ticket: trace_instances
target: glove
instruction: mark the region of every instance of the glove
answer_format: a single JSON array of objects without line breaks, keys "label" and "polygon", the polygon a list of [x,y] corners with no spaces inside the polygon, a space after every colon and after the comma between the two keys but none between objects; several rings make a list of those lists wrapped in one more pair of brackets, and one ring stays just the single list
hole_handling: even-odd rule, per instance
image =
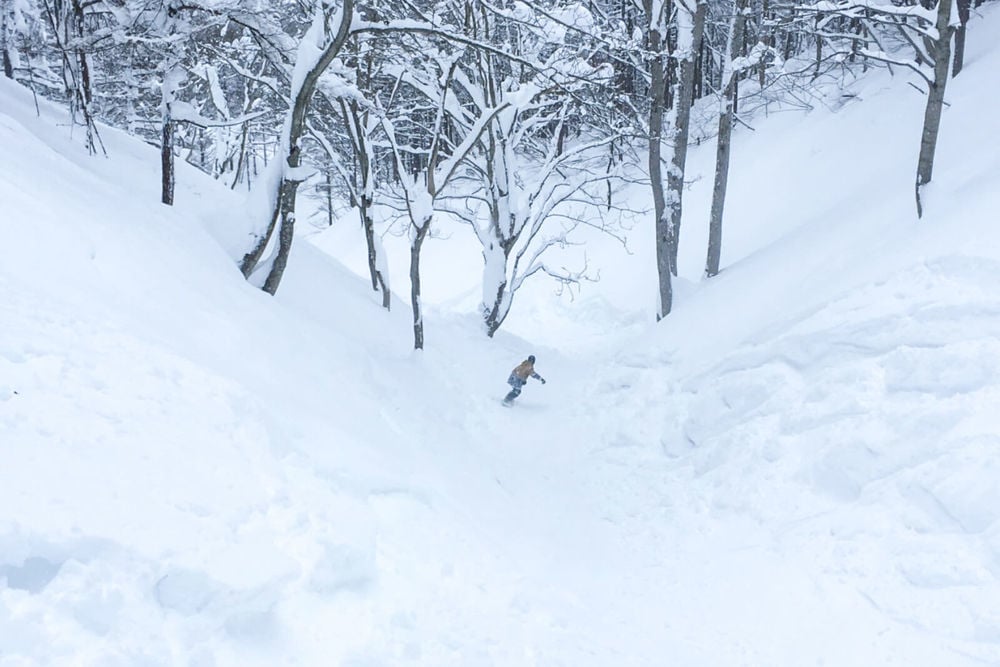
[{"label": "glove", "polygon": [[543,385],[546,384],[546,380],[544,378],[540,378],[540,380]]}]

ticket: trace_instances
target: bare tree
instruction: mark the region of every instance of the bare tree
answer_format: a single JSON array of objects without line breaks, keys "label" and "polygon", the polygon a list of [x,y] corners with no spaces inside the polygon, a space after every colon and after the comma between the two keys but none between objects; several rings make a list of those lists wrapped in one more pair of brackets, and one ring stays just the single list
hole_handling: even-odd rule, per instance
[{"label": "bare tree", "polygon": [[[852,52],[874,61],[907,68],[919,75],[927,85],[928,89],[915,182],[915,195],[918,218],[923,214],[922,188],[931,181],[937,141],[944,104],[944,97],[951,64],[951,41],[955,26],[952,22],[953,0],[940,0],[924,5],[883,5],[871,0],[837,0],[818,4],[808,10],[815,13],[817,24],[825,26],[816,30],[816,38],[831,45],[831,56],[849,56]],[[831,18],[843,20],[858,19],[864,28],[866,47],[858,49],[850,43],[846,43],[839,23]],[[912,51],[912,57],[886,46],[886,33],[900,37],[905,47]],[[848,41],[853,42],[859,38],[851,34]]]},{"label": "bare tree", "polygon": [[[353,205],[357,207],[366,241],[368,267],[373,291],[381,291],[383,308],[391,308],[391,297],[385,253],[376,231],[373,215],[377,154],[375,147],[375,136],[380,126],[380,120],[375,108],[355,98],[349,100],[339,99],[340,112],[349,140],[350,151],[354,164],[353,174],[341,173],[348,188]],[[372,45],[366,44],[363,36],[354,40],[356,84],[359,89],[368,90],[372,87],[373,70],[377,67]]]},{"label": "bare tree", "polygon": [[[530,276],[546,275],[564,284],[577,284],[587,272],[554,266],[545,260],[550,249],[571,243],[570,236],[585,214],[595,218],[599,212],[597,187],[614,179],[605,169],[605,148],[621,136],[620,132],[598,132],[586,119],[587,110],[597,106],[589,101],[598,88],[611,81],[613,68],[582,62],[574,24],[550,15],[539,3],[526,3],[516,22],[496,7],[462,0],[467,8],[463,35],[474,41],[493,45],[495,50],[472,48],[459,60],[452,82],[462,104],[446,106],[449,125],[467,133],[478,120],[504,99],[511,103],[487,125],[477,150],[470,152],[465,161],[467,177],[455,199],[462,205],[449,207],[449,212],[471,224],[483,249],[483,293],[480,309],[487,335],[492,337],[507,318],[516,293]],[[530,66],[515,62],[498,51],[505,46]]]},{"label": "bare tree", "polygon": [[69,104],[73,125],[81,124],[85,128],[87,149],[92,154],[103,148],[92,107],[93,98],[89,58],[86,47],[84,20],[85,16],[83,6],[79,0],[71,0],[67,3],[62,0],[42,0],[42,5],[51,36],[61,59],[61,70],[65,91]]},{"label": "bare tree", "polygon": [[373,290],[382,292],[382,308],[391,309],[391,295],[388,279],[388,269],[385,257],[385,251],[376,232],[373,211],[375,187],[375,169],[376,157],[374,136],[379,124],[379,119],[371,109],[363,109],[357,100],[352,100],[343,106],[343,112],[350,137],[356,162],[356,175],[352,190],[352,197],[358,210],[366,241],[368,266]]},{"label": "bare tree", "polygon": [[[586,275],[585,271],[554,267],[545,261],[546,250],[569,245],[571,233],[582,223],[583,211],[593,215],[599,212],[599,196],[589,188],[613,177],[599,170],[603,165],[602,149],[615,139],[611,136],[580,142],[565,150],[560,144],[566,121],[566,108],[542,136],[530,136],[554,119],[536,114],[523,107],[510,109],[499,115],[487,134],[481,169],[483,188],[474,198],[484,203],[487,214],[483,220],[474,214],[470,219],[483,249],[484,262],[482,312],[487,335],[492,337],[509,314],[514,296],[528,278],[542,273],[564,284],[579,283]],[[519,143],[534,139],[536,150],[525,156]]]},{"label": "bare tree", "polygon": [[[736,81],[741,69],[745,68],[745,64],[739,61],[743,52],[746,15],[750,0],[736,0],[734,11],[730,24],[728,48],[724,56],[716,157],[716,166],[710,217],[708,250],[706,266],[706,277],[712,277],[719,274],[722,242],[723,215],[728,183],[733,115],[737,92]],[[765,68],[762,63],[759,71],[764,72]]]},{"label": "bare tree", "polygon": [[444,130],[449,107],[457,103],[451,83],[457,68],[456,56],[441,55],[431,59],[430,78],[421,79],[420,74],[409,71],[403,74],[401,80],[408,81],[412,88],[424,95],[435,95],[429,99],[435,106],[434,116],[428,131],[429,147],[425,149],[408,146],[402,142],[395,123],[388,117],[383,117],[383,125],[396,162],[398,179],[407,216],[410,241],[410,264],[411,304],[413,315],[414,349],[423,349],[424,343],[423,309],[421,300],[420,263],[423,244],[429,234],[436,211],[437,199],[459,173],[460,168],[470,152],[474,150],[489,125],[497,115],[510,106],[509,100],[499,100],[496,106],[484,109],[464,131],[460,140],[454,146]]}]

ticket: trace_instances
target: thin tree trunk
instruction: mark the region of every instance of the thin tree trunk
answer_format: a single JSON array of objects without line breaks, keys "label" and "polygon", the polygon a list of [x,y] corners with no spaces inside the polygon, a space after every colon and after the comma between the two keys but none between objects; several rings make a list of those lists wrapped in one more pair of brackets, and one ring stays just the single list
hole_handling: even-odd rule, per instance
[{"label": "thin tree trunk", "polygon": [[[758,39],[766,46],[773,47],[774,40],[769,23],[771,13],[769,0],[762,0],[760,32]],[[762,92],[766,83],[766,66],[765,59],[762,57],[759,64],[758,73],[758,84]]]},{"label": "thin tree trunk", "polygon": [[[294,227],[296,220],[295,199],[300,181],[283,178],[279,192],[280,222],[277,253],[262,289],[273,296],[276,292],[287,264],[294,234]],[[297,150],[293,152],[293,156],[297,158],[299,153]],[[294,167],[299,165],[296,158]],[[289,160],[290,167],[292,162],[292,155]]]},{"label": "thin tree trunk", "polygon": [[964,56],[966,37],[966,27],[970,17],[970,8],[971,0],[957,0],[958,13],[960,21],[960,24],[955,33],[955,47],[952,72],[952,76],[957,76],[961,71],[964,65]]},{"label": "thin tree trunk", "polygon": [[174,141],[173,122],[169,115],[169,111],[166,111],[162,122],[161,147],[161,203],[168,205],[174,204],[175,172],[173,151]]},{"label": "thin tree trunk", "polygon": [[922,217],[923,209],[921,198],[921,190],[932,178],[934,158],[944,103],[945,88],[948,80],[951,61],[950,54],[951,28],[949,24],[952,4],[952,0],[939,0],[937,22],[938,39],[934,41],[934,80],[929,89],[925,113],[917,171],[915,191],[918,217]]},{"label": "thin tree trunk", "polygon": [[352,101],[349,105],[342,105],[345,122],[350,122],[354,136],[354,148],[361,180],[358,200],[359,212],[366,239],[368,266],[373,290],[382,292],[382,306],[388,310],[391,306],[391,296],[387,280],[379,268],[379,253],[380,247],[376,246],[374,223],[371,213],[373,202],[374,181],[373,162],[374,157],[367,133],[368,121],[367,112],[363,116],[356,102]]},{"label": "thin tree trunk", "polygon": [[815,40],[815,67],[813,76],[813,80],[819,77],[821,69],[822,57],[822,38],[820,34],[821,15],[818,12],[815,21],[815,29],[816,35]]},{"label": "thin tree trunk", "polygon": [[[84,101],[88,108],[92,101],[92,91],[90,69],[86,53],[80,46],[76,50],[80,71],[82,95]],[[82,42],[85,36],[84,25],[84,10],[80,0],[72,0],[72,6],[76,36]]]},{"label": "thin tree trunk", "polygon": [[672,301],[670,234],[670,221],[667,215],[664,191],[661,159],[663,120],[665,108],[666,81],[664,63],[662,37],[658,31],[651,29],[648,33],[648,48],[653,57],[650,62],[650,100],[648,163],[648,168],[654,206],[657,265],[659,284],[659,301],[657,309],[657,320],[671,313]]},{"label": "thin tree trunk", "polygon": [[746,20],[745,11],[748,0],[738,0],[730,30],[729,49],[726,55],[727,62],[724,68],[725,83],[719,121],[716,168],[710,218],[709,240],[706,267],[706,277],[712,277],[719,274],[721,255],[723,215],[728,183],[728,177],[730,158],[733,111],[735,103],[737,72],[733,72],[733,63],[741,54]]},{"label": "thin tree trunk", "polygon": [[247,151],[248,123],[244,123],[242,126],[239,152],[236,166],[234,170],[234,177],[230,187],[231,191],[235,189],[241,178],[242,173],[244,169],[244,162],[246,157]]},{"label": "thin tree trunk", "polygon": [[374,221],[370,215],[371,203],[367,194],[363,194],[359,203],[359,211],[366,237],[368,263],[373,291],[381,291],[382,297],[382,308],[391,309],[391,294],[386,280],[379,268],[378,252],[375,239]]},{"label": "thin tree trunk", "polygon": [[413,318],[414,344],[414,349],[422,350],[424,346],[424,331],[422,314],[420,272],[420,255],[423,242],[430,227],[431,219],[425,219],[422,225],[416,229],[411,245],[410,262],[411,302]]},{"label": "thin tree trunk", "polygon": [[692,102],[694,70],[693,51],[701,43],[704,27],[707,2],[698,1],[691,17],[691,52],[680,55],[677,89],[674,101],[674,112],[673,145],[671,167],[667,175],[668,209],[670,220],[670,267],[675,277],[677,273],[677,262],[682,212],[682,204]]},{"label": "thin tree trunk", "polygon": [[325,200],[328,225],[331,228],[334,222],[333,215],[333,199],[332,192],[333,184],[331,171],[328,168],[325,172]]},{"label": "thin tree trunk", "polygon": [[3,73],[6,78],[14,79],[13,64],[13,60],[10,55],[11,41],[8,34],[8,16],[6,11],[0,11],[0,58],[2,58]]}]

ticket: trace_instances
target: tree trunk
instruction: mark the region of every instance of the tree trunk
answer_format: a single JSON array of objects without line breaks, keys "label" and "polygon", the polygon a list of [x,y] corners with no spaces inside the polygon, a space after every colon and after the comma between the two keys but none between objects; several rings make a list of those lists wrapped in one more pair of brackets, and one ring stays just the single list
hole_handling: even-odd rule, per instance
[{"label": "tree trunk", "polygon": [[[682,202],[692,103],[694,71],[693,51],[680,54],[678,67],[677,90],[674,101],[673,149],[670,169],[667,176],[668,202],[668,209],[670,220],[670,267],[675,277],[677,273],[677,261],[682,212]],[[678,3],[678,14],[688,13],[692,24],[686,28],[691,30],[690,48],[695,50],[702,40],[707,3],[698,0],[693,14],[689,13]],[[686,29],[682,25],[678,30]]]},{"label": "tree trunk", "polygon": [[[306,120],[312,97],[320,77],[340,51],[348,36],[353,16],[353,0],[344,0],[341,10],[341,22],[335,34],[330,36],[328,22],[333,10],[324,4],[316,10],[324,13],[322,24],[315,22],[303,39],[297,59],[297,63],[307,58],[313,62],[303,73],[301,84],[297,90],[292,90],[293,103],[288,113],[282,139],[284,160],[275,198],[276,208],[265,235],[258,239],[254,248],[244,256],[240,269],[247,278],[251,275],[269,241],[275,225],[279,224],[279,244],[277,253],[264,284],[263,290],[273,295],[280,284],[287,262],[294,236],[296,193],[301,178],[296,169],[301,165],[301,153],[299,142],[305,130]],[[314,51],[320,36],[328,40],[319,58],[314,60]],[[321,34],[312,32],[320,29]]]},{"label": "tree trunk", "polygon": [[244,123],[242,126],[240,144],[236,166],[234,170],[234,178],[229,188],[234,191],[241,178],[244,168],[244,162],[246,158],[247,152],[248,123]]},{"label": "tree trunk", "polygon": [[731,23],[729,45],[724,72],[724,88],[719,120],[716,167],[712,202],[711,207],[708,252],[706,266],[706,277],[713,277],[719,273],[721,254],[723,215],[728,183],[733,112],[737,90],[735,83],[738,74],[732,70],[733,61],[741,55],[746,21],[745,11],[748,0],[737,0],[734,16]]},{"label": "tree trunk", "polygon": [[823,43],[820,34],[821,14],[817,12],[814,29],[816,33],[815,42],[815,67],[813,76],[813,80],[817,79],[820,75],[822,60],[822,47]]},{"label": "tree trunk", "polygon": [[374,156],[367,132],[368,124],[367,112],[362,115],[356,102],[342,106],[346,122],[348,117],[354,132],[354,149],[361,180],[358,200],[359,212],[366,239],[368,266],[373,290],[382,292],[382,306],[388,310],[391,306],[391,297],[387,278],[380,269],[380,260],[379,253],[382,247],[376,245],[375,238],[374,220],[371,216],[371,208],[373,204],[374,178],[373,168]]},{"label": "tree trunk", "polygon": [[[759,41],[768,47],[773,47],[774,40],[770,23],[771,17],[771,12],[769,0],[762,0],[761,16]],[[761,91],[763,91],[766,84],[766,63],[763,57],[760,60],[758,71],[758,83]],[[739,7],[735,9],[739,14]],[[742,45],[742,38],[739,44]],[[731,28],[735,27],[734,23]],[[730,53],[733,52],[731,47]]]},{"label": "tree trunk", "polygon": [[670,313],[672,306],[672,300],[670,234],[670,221],[667,215],[663,183],[661,158],[663,119],[665,108],[666,83],[664,61],[661,51],[663,47],[661,35],[655,30],[649,30],[647,37],[649,53],[655,54],[650,61],[650,104],[648,150],[648,168],[654,206],[657,267],[659,282],[659,302],[657,308],[657,321]]},{"label": "tree trunk", "polygon": [[381,291],[382,297],[382,306],[388,310],[391,308],[391,296],[387,281],[379,268],[378,250],[375,241],[374,221],[370,215],[371,202],[367,194],[363,194],[359,203],[359,211],[366,237],[368,263],[373,291]]},{"label": "tree trunk", "polygon": [[296,220],[295,199],[300,181],[296,180],[283,179],[281,184],[279,197],[281,214],[278,241],[278,250],[262,289],[273,296],[276,292],[287,264],[294,234],[294,227]]},{"label": "tree trunk", "polygon": [[240,269],[245,278],[248,279],[258,264],[269,242],[281,213],[280,198],[276,201],[270,217],[269,223],[264,234],[258,237],[252,249],[245,254],[240,264]]},{"label": "tree trunk", "polygon": [[506,247],[496,235],[498,227],[494,224],[491,228],[494,238],[490,244],[484,244],[483,251],[484,262],[482,311],[488,337],[492,337],[502,324],[509,310],[507,268],[511,244]]},{"label": "tree trunk", "polygon": [[430,227],[431,221],[429,218],[424,220],[422,225],[415,230],[411,246],[410,261],[411,301],[413,320],[414,342],[414,349],[422,351],[424,344],[424,334],[421,299],[420,268],[420,255],[423,242]]},{"label": "tree trunk", "polygon": [[[81,48],[77,48],[76,52],[78,60],[81,80],[80,83],[83,102],[89,107],[92,102],[92,89],[89,62],[85,51]],[[74,25],[77,38],[82,42],[85,36],[84,19],[84,10],[80,0],[72,0],[73,18]]]},{"label": "tree trunk", "polygon": [[950,54],[950,45],[952,29],[949,25],[952,0],[939,0],[936,26],[939,37],[933,42],[934,80],[929,88],[919,155],[915,191],[918,217],[922,217],[923,208],[921,198],[921,188],[931,181],[934,159],[944,102],[945,89],[948,80],[951,61]]},{"label": "tree trunk", "polygon": [[957,0],[958,13],[960,21],[960,24],[955,33],[955,46],[953,63],[952,76],[958,76],[964,65],[964,55],[966,36],[966,27],[970,17],[970,8],[971,0]]},{"label": "tree trunk", "polygon": [[10,36],[8,33],[8,17],[6,11],[0,10],[0,58],[2,58],[3,73],[6,78],[14,79],[13,66],[13,60],[10,54],[11,42]]},{"label": "tree trunk", "polygon": [[173,148],[174,142],[173,122],[167,110],[162,121],[161,150],[161,203],[171,206],[174,202],[174,194],[175,178]]}]

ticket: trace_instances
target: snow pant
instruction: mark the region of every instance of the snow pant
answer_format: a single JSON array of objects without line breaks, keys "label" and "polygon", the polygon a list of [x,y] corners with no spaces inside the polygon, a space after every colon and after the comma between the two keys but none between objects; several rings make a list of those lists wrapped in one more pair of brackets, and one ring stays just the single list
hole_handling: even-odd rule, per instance
[{"label": "snow pant", "polygon": [[512,387],[512,389],[505,398],[505,402],[512,402],[521,392],[521,388],[526,384],[526,380],[519,377],[515,374],[512,373],[507,381]]}]

